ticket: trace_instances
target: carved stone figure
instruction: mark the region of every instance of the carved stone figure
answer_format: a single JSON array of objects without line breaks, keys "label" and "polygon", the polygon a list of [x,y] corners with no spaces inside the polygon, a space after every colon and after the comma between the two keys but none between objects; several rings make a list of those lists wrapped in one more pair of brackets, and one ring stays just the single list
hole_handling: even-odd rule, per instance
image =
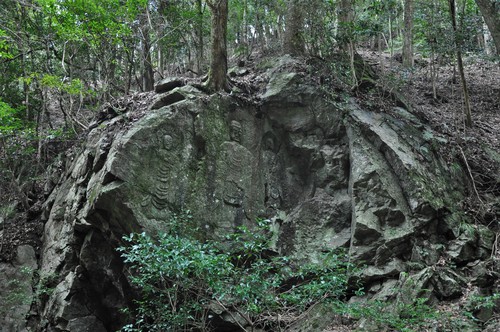
[{"label": "carved stone figure", "polygon": [[232,120],[230,124],[230,138],[231,140],[236,142],[241,143],[242,133],[242,128],[241,123],[235,120]]},{"label": "carved stone figure", "polygon": [[167,150],[171,150],[173,146],[173,140],[172,136],[171,136],[167,134],[163,138],[163,147]]}]

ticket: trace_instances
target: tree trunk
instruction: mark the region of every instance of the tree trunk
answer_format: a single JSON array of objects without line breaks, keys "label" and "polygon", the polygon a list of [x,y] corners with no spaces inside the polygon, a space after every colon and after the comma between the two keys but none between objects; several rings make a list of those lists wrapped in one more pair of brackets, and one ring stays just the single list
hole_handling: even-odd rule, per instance
[{"label": "tree trunk", "polygon": [[227,73],[227,30],[228,8],[228,0],[207,0],[207,3],[210,8],[212,13],[211,24],[211,61],[208,81],[206,84],[209,89],[213,91],[228,90]]},{"label": "tree trunk", "polygon": [[144,64],[143,83],[143,87],[144,91],[152,91],[154,87],[154,73],[152,64],[152,60],[150,48],[150,41],[146,31],[145,39],[143,41],[143,58]]},{"label": "tree trunk", "polygon": [[394,54],[394,43],[393,30],[393,26],[391,16],[389,16],[388,21],[388,29],[389,37],[390,55],[390,62],[392,62]]},{"label": "tree trunk", "polygon": [[301,0],[290,0],[287,14],[286,19],[286,29],[284,37],[284,53],[289,54],[293,56],[302,55],[305,51],[303,33],[303,23],[304,19],[303,12],[303,8],[301,8]]},{"label": "tree trunk", "polygon": [[484,49],[486,55],[490,55],[494,54],[494,51],[492,50],[491,43],[492,39],[491,34],[486,24],[484,22],[483,24],[482,35],[481,44],[483,45],[481,45]]},{"label": "tree trunk", "polygon": [[339,42],[339,47],[342,49],[347,49],[347,45],[352,41],[352,28],[351,26],[353,22],[354,17],[353,0],[340,0],[340,2],[337,14],[338,16],[338,27],[337,38]]},{"label": "tree trunk", "polygon": [[403,50],[402,54],[403,60],[403,66],[407,68],[413,67],[414,63],[413,52],[413,0],[405,0],[404,7],[404,18],[403,41]]},{"label": "tree trunk", "polygon": [[247,51],[248,53],[248,40],[249,36],[248,31],[248,7],[247,0],[244,0],[243,7],[243,24],[242,35],[243,33],[242,41],[245,46],[247,49],[246,53]]},{"label": "tree trunk", "polygon": [[143,71],[143,91],[152,91],[154,88],[154,73],[152,64],[151,49],[151,45],[149,33],[149,26],[145,26],[142,30],[143,39],[142,42],[142,49]]},{"label": "tree trunk", "polygon": [[461,42],[458,36],[456,17],[456,11],[455,0],[449,0],[449,4],[452,23],[454,34],[455,43],[457,60],[457,64],[461,81],[464,98],[464,110],[466,118],[465,123],[467,127],[472,127],[471,111],[468,91],[464,71],[461,49]]},{"label": "tree trunk", "polygon": [[496,48],[496,54],[500,56],[500,6],[497,2],[490,0],[477,0],[475,1],[479,8],[486,24],[491,34],[494,43]]},{"label": "tree trunk", "polygon": [[201,73],[203,65],[204,44],[203,33],[203,9],[202,0],[196,0],[197,11],[196,34],[197,45],[196,58],[196,72]]},{"label": "tree trunk", "polygon": [[338,9],[338,30],[337,37],[340,49],[347,52],[351,69],[352,81],[353,88],[358,85],[358,81],[356,72],[355,61],[356,52],[355,45],[353,39],[353,35],[352,26],[354,18],[354,11],[353,0],[341,0],[340,5]]}]

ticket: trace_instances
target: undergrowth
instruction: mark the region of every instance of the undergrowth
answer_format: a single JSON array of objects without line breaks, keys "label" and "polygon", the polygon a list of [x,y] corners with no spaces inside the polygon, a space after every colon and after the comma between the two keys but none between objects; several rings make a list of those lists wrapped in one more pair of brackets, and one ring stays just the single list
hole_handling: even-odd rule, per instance
[{"label": "undergrowth", "polygon": [[403,331],[415,331],[438,317],[437,312],[422,299],[388,306],[387,302],[366,302],[362,304],[348,304],[347,301],[352,294],[363,295],[363,290],[352,286],[353,274],[358,270],[343,250],[325,250],[315,263],[298,261],[290,257],[280,255],[269,248],[271,233],[270,221],[259,219],[252,229],[242,226],[223,241],[201,241],[196,236],[196,227],[189,214],[174,216],[169,223],[169,231],[153,236],[146,233],[132,234],[124,238],[127,245],[118,249],[131,270],[131,281],[140,290],[141,296],[136,302],[136,309],[129,308],[124,311],[131,316],[131,323],[123,327],[122,331],[132,332],[141,331],[217,331],[223,321],[231,323],[236,330],[251,331],[258,329],[269,331],[285,331],[316,307],[321,306],[330,310],[335,315],[357,320],[363,318],[382,328]]}]

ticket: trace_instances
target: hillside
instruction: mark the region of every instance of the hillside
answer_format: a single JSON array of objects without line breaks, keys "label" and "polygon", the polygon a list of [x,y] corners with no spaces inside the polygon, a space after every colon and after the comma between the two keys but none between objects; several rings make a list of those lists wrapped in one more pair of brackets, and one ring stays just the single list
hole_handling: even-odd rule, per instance
[{"label": "hillside", "polygon": [[[274,255],[288,255],[301,262],[314,261],[325,251],[343,248],[362,269],[351,278],[341,301],[352,303],[388,303],[378,310],[392,319],[388,323],[365,311],[366,319],[359,319],[353,312],[341,314],[312,305],[304,316],[283,327],[291,331],[381,330],[412,322],[403,311],[423,309],[413,330],[423,330],[439,321],[442,330],[494,330],[497,325],[497,307],[478,304],[495,301],[498,293],[498,220],[500,213],[499,65],[476,59],[468,74],[473,106],[474,128],[466,128],[462,125],[460,87],[454,80],[452,67],[442,64],[437,82],[437,99],[432,98],[427,65],[423,59],[412,73],[399,68],[397,60],[362,51],[365,62],[357,63],[366,75],[354,89],[331,64],[319,58],[263,57],[240,59],[229,72],[231,92],[207,93],[199,78],[175,77],[158,82],[155,92],[125,96],[103,107],[76,144],[62,152],[33,187],[28,213],[5,213],[2,219],[1,271],[0,290],[4,295],[4,331],[21,331],[27,326],[36,331],[115,331],[131,320],[121,309],[132,308],[140,290],[131,282],[131,272],[116,249],[124,244],[123,237],[133,232],[155,233],[168,230],[168,222],[174,214],[189,210],[201,239],[222,241],[243,226],[256,231],[256,217],[271,221],[273,240],[268,249]],[[249,326],[234,319],[235,311],[210,309],[216,331],[236,331]],[[412,306],[417,297],[427,299],[426,306]],[[440,308],[442,316],[434,317],[427,308]],[[363,285],[364,295],[354,294],[355,285]],[[339,57],[337,68],[344,66]]]}]

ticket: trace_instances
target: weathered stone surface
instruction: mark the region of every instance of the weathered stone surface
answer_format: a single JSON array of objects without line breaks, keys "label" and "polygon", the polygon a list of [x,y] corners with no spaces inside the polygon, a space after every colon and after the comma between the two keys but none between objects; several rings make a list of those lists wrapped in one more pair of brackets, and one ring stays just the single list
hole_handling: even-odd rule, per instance
[{"label": "weathered stone surface", "polygon": [[318,189],[313,197],[305,201],[295,209],[284,219],[280,229],[278,246],[282,250],[284,254],[296,254],[307,257],[313,257],[320,252],[331,249],[348,246],[350,239],[350,231],[351,217],[350,212],[351,206],[351,202],[347,191],[339,192],[334,196],[328,195],[324,189]]},{"label": "weathered stone surface", "polygon": [[228,70],[228,76],[233,77],[244,76],[248,74],[249,72],[248,68],[234,67],[233,67]]},{"label": "weathered stone surface", "polygon": [[[133,296],[122,262],[115,251],[123,235],[138,231],[155,232],[162,230],[171,214],[187,208],[204,231],[202,236],[222,239],[241,225],[253,227],[256,216],[274,220],[276,250],[312,260],[322,250],[342,247],[348,249],[353,259],[365,261],[367,267],[361,275],[363,281],[381,286],[386,279],[394,280],[411,266],[436,264],[445,239],[459,239],[458,217],[445,209],[457,206],[446,168],[422,132],[431,130],[405,110],[397,109],[382,114],[361,110],[353,101],[340,106],[326,101],[323,91],[301,74],[293,71],[294,59],[282,58],[267,74],[270,78],[259,105],[244,105],[236,98],[223,94],[199,97],[201,92],[190,86],[177,87],[157,99],[146,116],[128,126],[121,126],[118,118],[108,120],[92,129],[83,151],[62,176],[61,182],[46,203],[47,217],[40,277],[56,276],[55,292],[43,304],[43,317],[50,327],[76,331],[86,323],[98,330],[115,331],[124,324],[126,318],[118,310],[129,305]],[[433,286],[439,297],[448,298],[458,296],[462,282],[458,276],[448,273],[437,276],[426,270],[420,285]],[[483,251],[470,257],[482,256],[492,238],[485,232],[477,240]]]},{"label": "weathered stone surface", "polygon": [[435,270],[435,272],[431,279],[431,283],[433,287],[434,294],[440,299],[448,299],[446,300],[456,299],[463,295],[466,284],[465,278],[459,275],[455,272],[448,268],[440,268]]},{"label": "weathered stone surface", "polygon": [[76,318],[69,321],[67,328],[67,330],[71,331],[90,332],[105,332],[107,331],[104,327],[102,323],[94,316],[85,316],[87,317]]},{"label": "weathered stone surface", "polygon": [[483,226],[475,226],[477,227],[462,234],[455,240],[449,243],[447,250],[447,254],[452,258],[454,262],[460,265],[480,259],[487,259],[491,253],[495,235],[492,231]]},{"label": "weathered stone surface", "polygon": [[164,79],[163,79],[156,83],[154,88],[156,93],[163,93],[168,92],[174,89],[175,88],[180,87],[185,85],[184,79],[177,77],[168,77]]},{"label": "weathered stone surface", "polygon": [[195,88],[191,86],[183,86],[185,87],[176,88],[171,91],[166,92],[158,95],[153,101],[150,107],[151,110],[156,110],[176,103],[182,101],[186,99],[192,99],[199,95],[200,91]]}]

